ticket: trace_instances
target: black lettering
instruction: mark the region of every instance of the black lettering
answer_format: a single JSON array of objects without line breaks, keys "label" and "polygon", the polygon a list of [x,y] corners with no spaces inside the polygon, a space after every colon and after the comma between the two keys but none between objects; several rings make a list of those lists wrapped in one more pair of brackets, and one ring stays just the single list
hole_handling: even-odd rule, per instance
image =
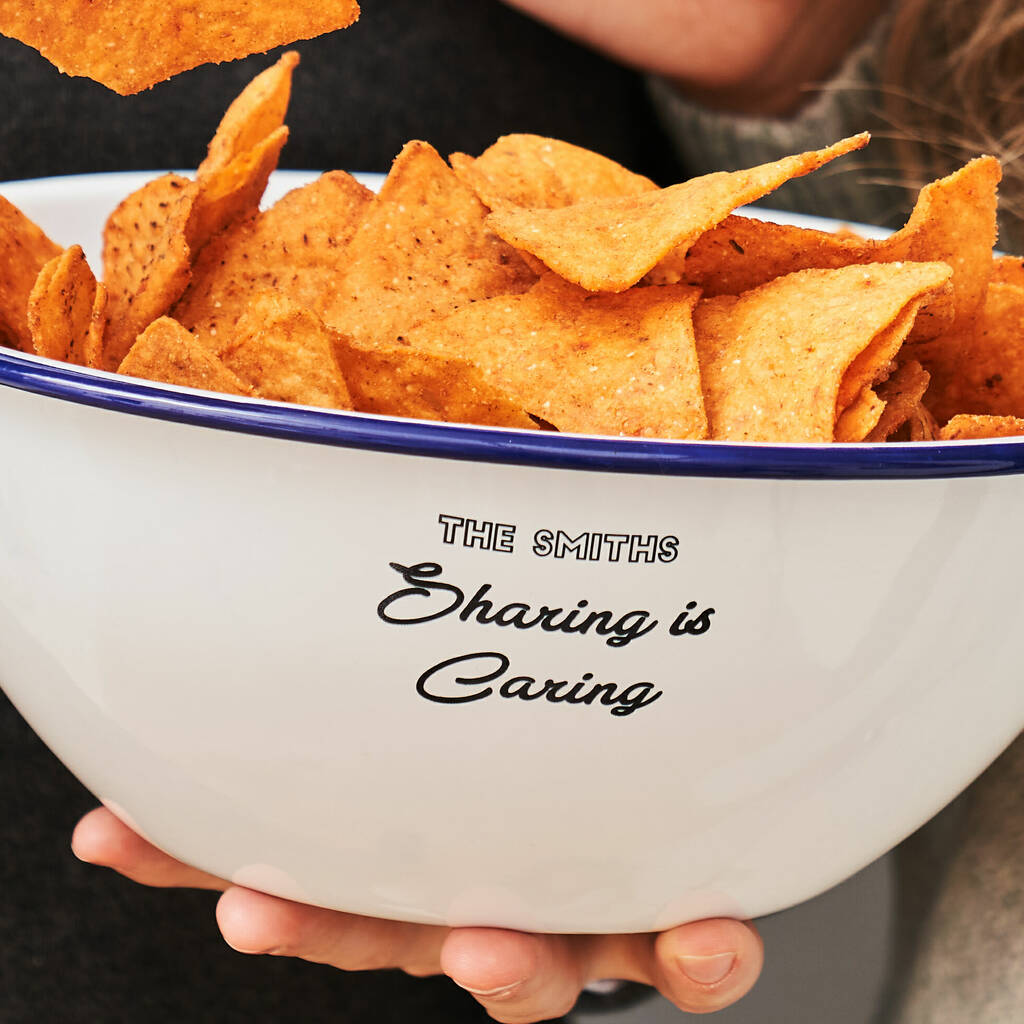
[{"label": "black lettering", "polygon": [[625,647],[633,640],[649,633],[658,626],[658,620],[650,618],[650,613],[646,611],[635,610],[624,614],[613,624],[612,629],[615,635],[608,638],[605,642],[610,646]]},{"label": "black lettering", "polygon": [[444,514],[440,514],[437,521],[443,526],[443,534],[442,539],[444,544],[454,544],[457,530],[465,521],[460,517]]},{"label": "black lettering", "polygon": [[663,563],[670,563],[676,560],[678,556],[679,539],[675,536],[671,536],[662,537],[659,543],[658,556],[658,560]]},{"label": "black lettering", "polygon": [[563,531],[559,530],[555,539],[555,557],[561,559],[568,553],[573,554],[579,561],[587,558],[587,542],[589,537],[588,533],[582,533],[576,537],[571,537]]},{"label": "black lettering", "polygon": [[552,540],[554,536],[551,530],[542,529],[537,531],[534,535],[533,551],[535,555],[542,557],[546,557],[552,554],[553,548]]},{"label": "black lettering", "polygon": [[470,676],[455,675],[454,679],[448,680],[458,686],[478,686],[491,682],[504,673],[509,667],[509,659],[503,654],[496,652],[477,652],[454,657],[440,663],[425,671],[417,680],[416,689],[419,694],[428,700],[439,703],[454,704],[470,702],[485,698],[494,692],[490,685],[471,693],[454,695],[436,692],[430,688],[435,676],[447,669],[462,663],[477,661],[483,659],[497,659],[498,667],[492,671]]},{"label": "black lettering", "polygon": [[715,608],[707,608],[698,616],[690,620],[684,628],[684,632],[689,635],[701,635],[709,630],[711,625],[711,617],[715,612]]},{"label": "black lettering", "polygon": [[[377,614],[384,621],[391,624],[413,624],[433,621],[457,609],[465,598],[461,589],[453,585],[434,580],[444,569],[437,563],[425,562],[408,567],[395,563],[389,563],[392,569],[399,573],[410,587],[395,592],[382,600],[377,607]],[[431,606],[420,615],[412,614],[404,617],[396,616],[391,610],[393,606],[409,598],[428,599]],[[442,607],[435,607],[434,597],[447,596],[449,602]]]},{"label": "black lettering", "polygon": [[615,702],[618,706],[612,708],[611,713],[617,716],[624,717],[638,709],[649,705],[662,696],[663,691],[657,691],[652,694],[654,687],[650,682],[639,682],[629,686],[618,696]]},{"label": "black lettering", "polygon": [[501,698],[516,698],[526,701],[536,700],[544,696],[545,692],[543,684],[540,689],[535,692],[530,690],[530,685],[538,682],[535,678],[527,676],[514,676],[504,682],[499,691]]}]

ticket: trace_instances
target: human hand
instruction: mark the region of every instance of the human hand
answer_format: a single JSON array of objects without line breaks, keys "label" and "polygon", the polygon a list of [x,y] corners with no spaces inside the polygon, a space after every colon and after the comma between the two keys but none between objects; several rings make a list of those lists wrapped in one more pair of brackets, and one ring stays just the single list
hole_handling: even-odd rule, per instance
[{"label": "human hand", "polygon": [[808,85],[825,79],[886,6],[886,0],[864,0],[859,4],[834,0],[629,0],[505,0],[506,3],[622,63],[672,79],[683,91],[717,108],[752,114],[785,114],[798,107]]},{"label": "human hand", "polygon": [[242,888],[181,863],[147,843],[104,808],[86,814],[75,829],[71,847],[81,860],[113,868],[132,880],[149,886],[202,888],[223,891],[217,906],[217,921],[225,941],[239,952],[297,957],[351,971],[397,967],[414,976],[444,974],[471,993],[496,1021],[517,1024],[545,1020],[568,1013],[584,985],[595,979],[614,978],[650,984],[681,1009],[701,1014],[724,1008],[742,997],[755,984],[764,955],[760,938],[751,925],[731,920],[705,921],[678,927],[660,935],[568,936],[535,935],[490,928],[446,928],[373,919],[306,906]]}]

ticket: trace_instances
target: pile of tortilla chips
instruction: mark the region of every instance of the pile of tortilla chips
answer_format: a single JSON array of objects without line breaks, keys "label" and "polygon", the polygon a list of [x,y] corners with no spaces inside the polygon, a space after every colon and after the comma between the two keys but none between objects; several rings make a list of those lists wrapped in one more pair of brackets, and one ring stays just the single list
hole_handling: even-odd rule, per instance
[{"label": "pile of tortilla chips", "polygon": [[922,190],[906,226],[882,241],[768,223],[735,215],[734,210],[868,142],[866,134],[745,171],[715,173],[663,188],[599,155],[560,141],[525,135],[503,137],[477,159],[454,153],[448,163],[424,141],[406,145],[376,196],[347,174],[334,170],[261,211],[260,198],[288,135],[284,122],[297,57],[290,53],[252,82],[228,110],[194,178],[165,174],[126,198],[110,215],[104,235],[103,280],[98,282],[77,245],[63,251],[12,206],[0,200],[0,342],[43,356],[181,386],[317,407],[498,426],[632,437],[773,442],[868,442],[1024,435],[1024,263],[994,254],[999,162],[983,156]]}]

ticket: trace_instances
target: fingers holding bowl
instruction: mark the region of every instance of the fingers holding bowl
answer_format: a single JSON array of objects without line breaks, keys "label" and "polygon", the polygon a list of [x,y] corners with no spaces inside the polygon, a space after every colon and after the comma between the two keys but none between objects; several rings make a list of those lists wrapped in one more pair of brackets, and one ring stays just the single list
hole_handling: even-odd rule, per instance
[{"label": "fingers holding bowl", "polygon": [[293,956],[350,971],[397,968],[419,977],[443,972],[468,992],[501,1024],[524,1024],[559,1017],[569,1012],[586,983],[610,977],[651,985],[681,1010],[705,1014],[725,1008],[743,997],[755,984],[763,963],[763,944],[750,923],[721,919],[686,924],[657,935],[538,935],[492,928],[450,928],[376,919],[304,905],[237,886],[180,862],[140,837],[106,808],[97,808],[79,821],[72,839],[73,852],[83,861],[111,868],[141,884],[160,887],[189,887],[224,891],[217,905],[217,921],[228,945],[242,953]]},{"label": "fingers holding bowl", "polygon": [[135,882],[154,887],[178,887],[223,890],[230,884],[222,879],[182,863],[157,848],[138,835],[105,807],[98,807],[79,820],[72,837],[72,850],[79,859],[89,863],[111,868]]},{"label": "fingers holding bowl", "polygon": [[693,1013],[711,1013],[731,1005],[747,994],[757,981],[763,965],[764,956],[762,939],[752,924],[733,920],[716,919],[687,924],[660,934],[653,943],[654,964],[652,982],[664,996],[681,1009]]}]

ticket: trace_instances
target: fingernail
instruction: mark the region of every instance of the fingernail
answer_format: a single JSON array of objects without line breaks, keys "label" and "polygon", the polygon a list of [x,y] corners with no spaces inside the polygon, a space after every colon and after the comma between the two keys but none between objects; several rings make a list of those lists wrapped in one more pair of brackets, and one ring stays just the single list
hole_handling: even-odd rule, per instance
[{"label": "fingernail", "polygon": [[681,956],[677,959],[683,972],[690,980],[703,985],[713,985],[723,980],[732,969],[736,959],[736,954],[731,952],[711,955],[693,955]]},{"label": "fingernail", "polygon": [[260,955],[280,955],[281,951],[279,947],[273,947],[269,948],[265,947],[260,948],[250,947],[243,945],[237,945],[228,941],[228,945],[237,952],[247,955],[255,956]]},{"label": "fingernail", "polygon": [[487,990],[476,989],[466,985],[462,985],[456,982],[461,988],[479,998],[491,1000],[506,998],[510,996],[518,990],[521,986],[523,982],[519,981],[511,984]]}]

